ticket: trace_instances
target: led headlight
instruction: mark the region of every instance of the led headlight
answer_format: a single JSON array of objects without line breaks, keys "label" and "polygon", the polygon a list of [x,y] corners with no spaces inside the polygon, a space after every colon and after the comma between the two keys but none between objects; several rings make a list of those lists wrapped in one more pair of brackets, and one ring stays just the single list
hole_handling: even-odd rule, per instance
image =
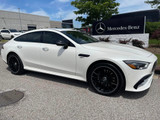
[{"label": "led headlight", "polygon": [[150,63],[149,62],[139,61],[131,60],[128,60],[124,61],[130,68],[135,69],[140,69],[140,70],[148,68],[148,67]]}]

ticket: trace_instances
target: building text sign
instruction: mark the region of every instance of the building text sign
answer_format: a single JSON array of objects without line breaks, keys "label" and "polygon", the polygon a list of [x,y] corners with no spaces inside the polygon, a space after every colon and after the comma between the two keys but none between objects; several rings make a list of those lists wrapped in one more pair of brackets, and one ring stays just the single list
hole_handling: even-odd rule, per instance
[{"label": "building text sign", "polygon": [[126,17],[128,18],[112,19],[105,21],[99,21],[94,23],[93,26],[92,34],[95,35],[104,35],[121,34],[129,34],[144,33],[145,26],[144,28],[145,22],[145,17],[136,17],[130,18],[132,17]]}]

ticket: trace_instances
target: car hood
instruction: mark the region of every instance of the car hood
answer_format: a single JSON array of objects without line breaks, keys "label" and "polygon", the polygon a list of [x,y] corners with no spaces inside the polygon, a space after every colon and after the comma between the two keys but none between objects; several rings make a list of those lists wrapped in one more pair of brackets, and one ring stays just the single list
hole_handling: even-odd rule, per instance
[{"label": "car hood", "polygon": [[12,35],[19,35],[23,33],[17,32],[11,32]]},{"label": "car hood", "polygon": [[109,51],[109,52],[113,51],[114,52],[118,52],[120,54],[125,54],[125,55],[127,54],[133,56],[133,55],[135,56],[139,55],[137,56],[145,57],[149,57],[152,53],[149,52],[143,49],[136,47],[134,47],[130,45],[126,45],[115,43],[100,42],[96,42],[96,43],[83,44],[84,47],[89,49],[103,52]]}]

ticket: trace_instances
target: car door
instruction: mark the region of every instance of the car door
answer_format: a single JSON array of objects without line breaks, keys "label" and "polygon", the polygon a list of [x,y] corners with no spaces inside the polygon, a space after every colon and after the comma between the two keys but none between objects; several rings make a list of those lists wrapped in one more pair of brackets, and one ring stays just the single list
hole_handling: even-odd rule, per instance
[{"label": "car door", "polygon": [[11,35],[9,31],[7,30],[2,30],[1,32],[1,36],[5,39],[10,39],[11,37]]},{"label": "car door", "polygon": [[40,69],[39,61],[40,59],[40,49],[41,45],[39,44],[41,44],[42,32],[39,31],[37,32],[28,33],[16,38],[15,40],[17,43],[16,42],[17,47],[16,45],[17,48],[16,48],[18,52],[19,56],[20,56],[24,63],[24,66],[30,69],[31,68],[36,69]]},{"label": "car door", "polygon": [[[76,47],[64,37],[59,34],[54,32],[49,32],[47,31],[43,33],[43,44],[41,44],[41,51],[40,49],[41,56],[40,63],[45,70],[53,72],[60,74],[73,75],[75,75],[76,63]],[[68,44],[67,48],[60,44],[63,43]],[[59,43],[59,44],[56,43],[60,42]]]}]

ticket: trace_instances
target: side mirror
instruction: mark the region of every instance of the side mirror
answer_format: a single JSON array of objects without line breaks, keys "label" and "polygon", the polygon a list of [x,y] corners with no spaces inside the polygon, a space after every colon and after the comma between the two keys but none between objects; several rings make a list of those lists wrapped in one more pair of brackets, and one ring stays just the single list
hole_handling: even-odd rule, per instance
[{"label": "side mirror", "polygon": [[62,41],[59,41],[55,44],[58,46],[63,46],[64,49],[67,49],[68,48],[68,44]]}]

